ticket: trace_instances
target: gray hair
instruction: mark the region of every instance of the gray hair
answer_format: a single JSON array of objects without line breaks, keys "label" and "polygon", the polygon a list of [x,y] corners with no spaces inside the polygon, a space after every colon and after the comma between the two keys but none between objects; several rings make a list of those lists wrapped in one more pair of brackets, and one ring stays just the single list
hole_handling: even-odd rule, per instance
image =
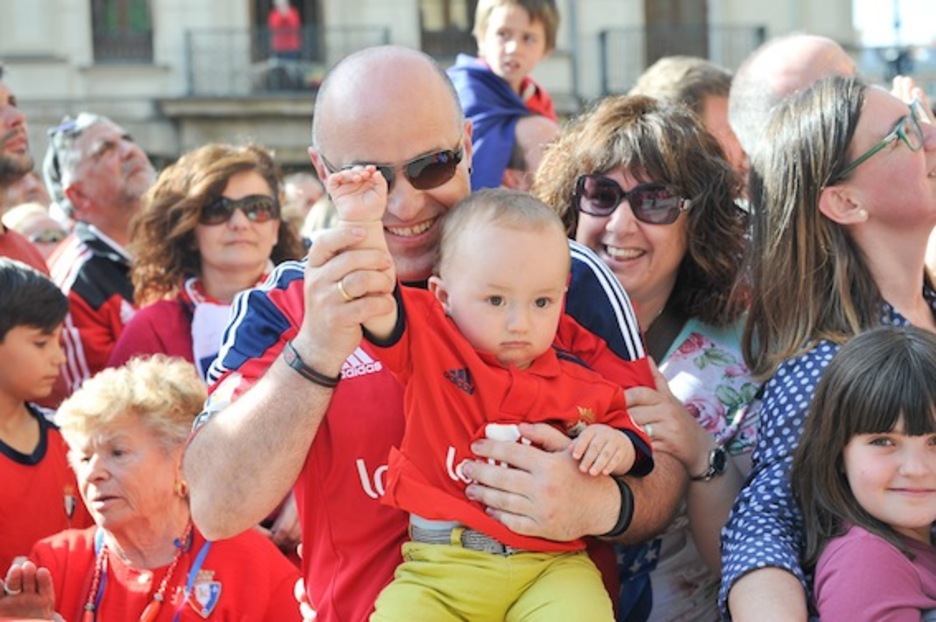
[{"label": "gray hair", "polygon": [[110,122],[106,117],[92,113],[82,112],[75,117],[67,116],[63,118],[59,125],[53,127],[48,130],[49,145],[45,155],[42,168],[44,180],[51,199],[69,217],[74,216],[74,207],[65,194],[65,189],[73,181],[76,169],[80,161],[80,152],[76,145],[79,138],[87,129],[101,122]]}]

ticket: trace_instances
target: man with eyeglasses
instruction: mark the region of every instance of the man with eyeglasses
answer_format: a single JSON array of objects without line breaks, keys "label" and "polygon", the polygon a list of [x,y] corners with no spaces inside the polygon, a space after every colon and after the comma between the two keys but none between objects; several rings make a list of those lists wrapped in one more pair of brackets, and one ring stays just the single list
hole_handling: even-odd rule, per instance
[{"label": "man with eyeglasses", "polygon": [[[402,389],[362,337],[362,322],[391,308],[393,283],[383,274],[393,260],[399,279],[423,284],[432,272],[439,236],[438,217],[470,192],[471,124],[464,120],[454,90],[442,70],[426,55],[397,46],[367,49],[343,60],[326,79],[316,101],[310,157],[320,177],[355,164],[374,164],[389,183],[388,205],[383,221],[327,230],[315,239],[305,263],[282,264],[264,286],[241,295],[236,302],[221,351],[209,375],[213,388],[184,457],[184,475],[190,486],[193,519],[208,538],[226,538],[260,521],[285,495],[293,482],[303,526],[305,592],[321,621],[366,619],[380,590],[391,581],[407,531],[407,515],[381,503],[389,449],[403,438]],[[642,480],[584,476],[564,448],[569,439],[554,429],[535,426],[524,431],[533,446],[484,439],[472,448],[479,460],[461,466],[472,482],[468,497],[489,507],[491,515],[516,533],[566,541],[586,535],[603,535],[633,542],[644,541],[668,522],[687,477],[672,457],[657,451],[655,472]],[[572,244],[573,270],[566,310],[580,323],[603,337],[620,356],[632,359],[645,356],[633,312],[615,277],[585,248]],[[645,390],[643,401],[628,403],[629,408],[680,408],[663,387]],[[372,227],[386,235],[390,255],[374,250],[352,249]]]},{"label": "man with eyeglasses", "polygon": [[[4,194],[7,188],[13,185],[30,172],[33,166],[33,160],[29,150],[26,117],[19,108],[16,96],[3,80],[3,67],[0,65],[0,198]],[[0,222],[0,256],[19,260],[47,275],[49,270],[40,252],[25,238]]]},{"label": "man with eyeglasses", "polygon": [[142,197],[155,180],[155,171],[147,156],[124,129],[106,117],[84,112],[73,118],[67,117],[57,126],[49,129],[49,144],[43,164],[43,173],[51,198],[76,224],[73,232],[58,248],[50,260],[52,278],[69,298],[70,310],[63,332],[63,343],[67,359],[64,374],[69,393],[77,389],[83,381],[104,367],[121,331],[134,312],[133,289],[129,276],[131,258],[126,249],[130,239],[130,223],[141,207]]}]

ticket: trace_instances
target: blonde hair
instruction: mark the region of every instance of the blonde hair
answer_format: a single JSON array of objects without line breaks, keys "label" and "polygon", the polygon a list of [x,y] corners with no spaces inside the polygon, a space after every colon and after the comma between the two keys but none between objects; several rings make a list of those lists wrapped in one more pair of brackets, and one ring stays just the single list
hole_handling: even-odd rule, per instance
[{"label": "blonde hair", "polygon": [[151,430],[167,452],[182,447],[190,433],[194,419],[201,409],[206,397],[206,387],[192,364],[180,358],[157,354],[150,357],[135,357],[121,367],[104,369],[82,384],[74,394],[63,402],[56,413],[55,420],[70,445],[80,437],[86,437],[108,424],[129,418],[136,418]]}]

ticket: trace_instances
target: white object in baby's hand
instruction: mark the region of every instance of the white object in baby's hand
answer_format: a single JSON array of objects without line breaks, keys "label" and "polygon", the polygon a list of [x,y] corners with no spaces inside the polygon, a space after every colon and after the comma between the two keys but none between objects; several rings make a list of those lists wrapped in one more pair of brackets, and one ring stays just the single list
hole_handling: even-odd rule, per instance
[{"label": "white object in baby's hand", "polygon": [[[520,442],[527,445],[532,444],[529,440],[523,437],[520,432],[518,424],[503,424],[491,423],[485,425],[485,437],[492,440],[512,442]],[[496,461],[490,458],[488,460],[488,464],[500,464]],[[506,463],[499,463],[503,466],[507,466]]]}]

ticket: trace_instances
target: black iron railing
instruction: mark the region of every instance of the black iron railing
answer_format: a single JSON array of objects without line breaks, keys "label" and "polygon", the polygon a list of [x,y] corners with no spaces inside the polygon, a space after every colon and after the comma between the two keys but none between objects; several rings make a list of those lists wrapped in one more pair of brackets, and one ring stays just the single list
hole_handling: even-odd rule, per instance
[{"label": "black iron railing", "polygon": [[191,30],[186,33],[187,79],[187,95],[192,96],[217,96],[221,97],[256,94],[274,91],[308,90],[317,88],[328,69],[344,56],[366,47],[389,43],[390,33],[387,27],[332,27],[326,28],[309,26],[301,29],[301,48],[294,53],[284,54],[272,51],[270,33],[268,28]]},{"label": "black iron railing", "polygon": [[662,56],[680,54],[704,57],[728,68],[736,69],[748,54],[766,40],[766,31],[765,27],[738,27],[703,25],[676,25],[678,26],[621,28],[600,31],[599,38],[602,94],[628,92],[644,69]]}]

